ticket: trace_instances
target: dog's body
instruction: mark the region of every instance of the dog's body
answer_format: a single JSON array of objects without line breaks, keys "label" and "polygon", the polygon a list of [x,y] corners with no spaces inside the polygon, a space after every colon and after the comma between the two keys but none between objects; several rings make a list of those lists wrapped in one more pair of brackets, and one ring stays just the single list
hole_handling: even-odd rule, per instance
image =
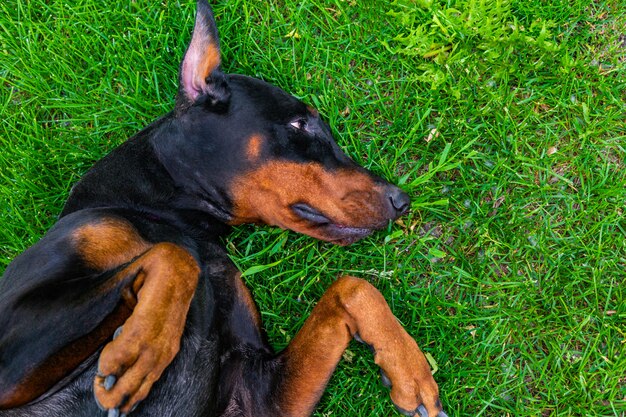
[{"label": "dog's body", "polygon": [[84,416],[129,414],[142,416],[309,416],[346,346],[353,337],[372,346],[396,406],[407,414],[442,415],[437,388],[424,357],[415,343],[398,324],[381,295],[366,281],[343,276],[328,289],[300,332],[283,352],[275,354],[267,343],[255,304],[220,242],[230,225],[260,221],[340,244],[349,244],[384,226],[408,209],[408,197],[394,186],[359,167],[338,148],[317,112],[275,87],[249,77],[221,74],[217,32],[209,6],[200,0],[192,40],[181,65],[180,87],[175,110],[151,125],[96,164],[73,189],[58,222],[41,241],[13,260],[0,284],[0,416]]}]

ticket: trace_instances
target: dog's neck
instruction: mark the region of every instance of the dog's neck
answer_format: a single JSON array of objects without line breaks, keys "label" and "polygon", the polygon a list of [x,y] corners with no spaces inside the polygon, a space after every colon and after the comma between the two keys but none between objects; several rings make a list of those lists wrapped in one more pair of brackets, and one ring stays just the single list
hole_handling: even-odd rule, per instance
[{"label": "dog's neck", "polygon": [[[161,129],[171,121],[171,114],[158,120],[121,145],[95,164],[72,189],[60,217],[83,209],[110,208],[125,210],[173,224],[195,235],[221,235],[229,231],[230,214],[219,207],[224,207],[223,197],[217,192],[215,198],[221,201],[214,201],[213,196],[204,190],[185,189],[178,185],[176,180],[156,150],[151,140],[155,135],[155,130]],[[142,175],[141,181],[137,181],[136,175]]]}]

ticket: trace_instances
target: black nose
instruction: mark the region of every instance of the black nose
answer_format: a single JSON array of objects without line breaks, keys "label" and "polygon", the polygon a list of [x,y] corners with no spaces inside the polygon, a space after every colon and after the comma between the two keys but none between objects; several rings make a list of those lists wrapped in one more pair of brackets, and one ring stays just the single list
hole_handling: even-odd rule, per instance
[{"label": "black nose", "polygon": [[407,194],[397,187],[392,186],[388,189],[386,194],[389,200],[391,207],[395,213],[395,217],[398,217],[405,213],[409,209],[410,203],[410,198]]}]

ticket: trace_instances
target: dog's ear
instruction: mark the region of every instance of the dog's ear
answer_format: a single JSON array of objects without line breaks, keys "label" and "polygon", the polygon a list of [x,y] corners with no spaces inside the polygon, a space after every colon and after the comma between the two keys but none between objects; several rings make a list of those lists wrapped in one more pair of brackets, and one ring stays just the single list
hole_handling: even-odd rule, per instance
[{"label": "dog's ear", "polygon": [[225,77],[220,68],[220,53],[218,33],[212,12],[206,0],[198,0],[194,28],[192,38],[180,66],[179,87],[176,106],[178,110],[184,109],[198,102],[204,102],[208,105],[216,108],[226,106],[231,94]]}]

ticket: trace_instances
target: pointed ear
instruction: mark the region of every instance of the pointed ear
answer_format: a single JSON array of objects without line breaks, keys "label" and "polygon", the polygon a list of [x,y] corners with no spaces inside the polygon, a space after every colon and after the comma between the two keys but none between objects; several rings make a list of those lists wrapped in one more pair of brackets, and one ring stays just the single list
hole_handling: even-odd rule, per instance
[{"label": "pointed ear", "polygon": [[220,53],[218,33],[212,12],[206,0],[198,0],[195,23],[191,41],[187,49],[180,67],[179,88],[177,103],[177,108],[185,108],[199,101],[205,101],[212,106],[226,104],[231,95],[224,75],[220,70]]}]

